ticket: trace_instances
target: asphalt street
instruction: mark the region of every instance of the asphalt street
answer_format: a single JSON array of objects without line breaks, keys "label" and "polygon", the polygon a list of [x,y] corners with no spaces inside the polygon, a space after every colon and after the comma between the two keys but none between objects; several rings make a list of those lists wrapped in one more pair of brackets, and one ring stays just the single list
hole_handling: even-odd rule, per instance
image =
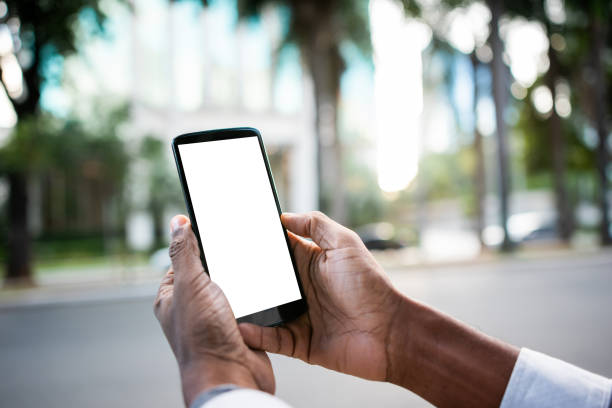
[{"label": "asphalt street", "polygon": [[[138,287],[134,296],[96,296],[93,301],[81,296],[77,301],[58,301],[28,305],[0,305],[0,407],[131,407],[135,406],[158,407],[181,406],[182,401],[177,369],[171,352],[152,313],[153,286],[149,292]],[[389,271],[392,280],[405,293],[451,314],[481,330],[517,345],[545,352],[612,378],[612,252],[599,252],[594,254],[566,255],[552,259],[525,260],[509,259],[505,261],[465,265]],[[359,407],[363,406],[408,407],[428,406],[426,402],[410,392],[392,385],[361,380],[280,356],[271,356],[277,380],[277,394],[295,407]]]}]

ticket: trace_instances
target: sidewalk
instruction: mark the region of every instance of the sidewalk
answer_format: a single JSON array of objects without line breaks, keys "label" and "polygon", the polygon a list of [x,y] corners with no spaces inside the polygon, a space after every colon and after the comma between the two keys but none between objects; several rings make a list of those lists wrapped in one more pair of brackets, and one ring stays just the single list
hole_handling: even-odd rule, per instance
[{"label": "sidewalk", "polygon": [[27,288],[0,288],[0,310],[8,308],[89,302],[112,301],[152,297],[156,294],[159,283],[165,271],[159,271],[145,263],[127,266],[114,263],[104,265],[81,268],[70,267],[60,270],[45,271],[39,272],[35,275],[36,286]]},{"label": "sidewalk", "polygon": [[[36,274],[37,286],[30,288],[0,288],[0,310],[19,307],[39,307],[52,305],[129,300],[133,299],[154,298],[164,272],[146,263],[128,266],[109,263],[110,264],[84,268],[71,268]],[[465,259],[427,259],[414,248],[407,248],[395,251],[378,251],[373,254],[389,274],[418,273],[433,269],[456,269],[460,271],[472,265],[519,263],[523,261],[542,260],[571,260],[588,257],[612,258],[612,249],[590,248],[575,249],[556,245],[543,247],[521,249],[509,254],[487,251],[475,258]]]},{"label": "sidewalk", "polygon": [[410,247],[395,251],[378,251],[374,253],[377,260],[387,269],[403,269],[407,270],[428,268],[449,267],[478,264],[496,263],[512,261],[568,258],[583,257],[599,254],[608,254],[612,257],[612,248],[603,248],[596,246],[571,246],[560,244],[556,242],[519,247],[510,253],[503,253],[497,250],[485,249],[476,256],[464,257],[449,257],[431,256],[416,248]]}]

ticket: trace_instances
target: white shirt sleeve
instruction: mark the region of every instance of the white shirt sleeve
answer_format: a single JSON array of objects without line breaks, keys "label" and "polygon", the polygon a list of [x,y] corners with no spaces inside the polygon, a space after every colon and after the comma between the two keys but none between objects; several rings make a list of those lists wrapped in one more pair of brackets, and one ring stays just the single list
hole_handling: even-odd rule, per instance
[{"label": "white shirt sleeve", "polygon": [[274,396],[265,392],[243,388],[237,388],[227,389],[227,388],[218,393],[211,395],[203,394],[199,397],[191,404],[190,408],[234,408],[238,407],[261,408],[291,408],[285,402]]},{"label": "white shirt sleeve", "polygon": [[500,408],[513,408],[518,407],[525,408],[536,407],[545,408],[549,407],[564,408],[574,407],[591,408],[611,408],[612,380],[592,373],[560,360],[522,347],[503,397]]}]

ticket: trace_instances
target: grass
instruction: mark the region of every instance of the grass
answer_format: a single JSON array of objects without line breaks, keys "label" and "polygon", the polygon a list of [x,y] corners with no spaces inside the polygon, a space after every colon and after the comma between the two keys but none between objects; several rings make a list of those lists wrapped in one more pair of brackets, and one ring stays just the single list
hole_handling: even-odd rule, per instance
[{"label": "grass", "polygon": [[69,271],[75,271],[79,269],[87,270],[88,269],[107,267],[114,267],[118,265],[127,266],[139,266],[147,263],[148,258],[145,254],[137,253],[132,254],[128,254],[104,256],[105,255],[91,256],[79,256],[60,258],[43,259],[35,261],[34,268],[36,275]]},{"label": "grass", "polygon": [[[35,240],[32,247],[34,276],[39,277],[62,273],[79,274],[81,269],[83,274],[91,273],[95,271],[103,271],[107,267],[109,271],[130,267],[147,265],[149,254],[145,252],[134,252],[127,249],[123,240],[118,238],[112,238],[105,241],[100,235],[90,234],[88,235],[61,235],[42,237]],[[6,246],[2,245],[0,249],[0,273],[5,272],[3,267],[6,263]]]}]

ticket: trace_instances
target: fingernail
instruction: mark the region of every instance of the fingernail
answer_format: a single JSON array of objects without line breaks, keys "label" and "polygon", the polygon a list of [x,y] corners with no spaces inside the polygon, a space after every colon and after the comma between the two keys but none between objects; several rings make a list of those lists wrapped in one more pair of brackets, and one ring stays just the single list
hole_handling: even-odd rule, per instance
[{"label": "fingernail", "polygon": [[173,234],[183,226],[185,225],[187,221],[185,217],[183,216],[178,215],[172,218],[170,226],[171,226],[171,231]]}]

